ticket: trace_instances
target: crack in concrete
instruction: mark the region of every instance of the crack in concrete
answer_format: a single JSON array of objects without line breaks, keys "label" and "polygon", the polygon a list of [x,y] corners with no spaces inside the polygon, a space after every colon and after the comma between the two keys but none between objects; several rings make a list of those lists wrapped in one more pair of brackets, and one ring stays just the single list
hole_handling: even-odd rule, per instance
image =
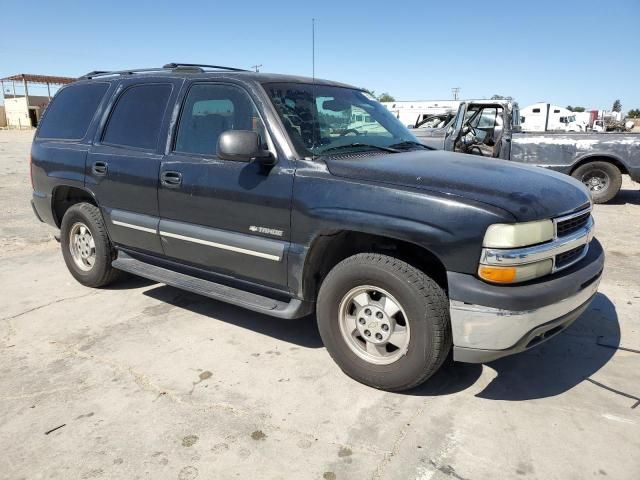
[{"label": "crack in concrete", "polygon": [[398,436],[394,442],[391,451],[384,455],[383,459],[377,466],[372,476],[372,480],[377,480],[381,479],[385,469],[392,459],[399,451],[402,443],[412,428],[414,421],[422,415],[426,407],[424,404],[418,408],[414,414],[399,432]]},{"label": "crack in concrete", "polygon": [[101,292],[95,291],[80,295],[71,297],[67,297],[54,300],[45,304],[33,307],[22,312],[6,317],[0,319],[0,321],[9,321],[17,318],[32,312],[45,308],[52,305],[60,303],[65,301],[78,299],[90,296],[99,294]]}]

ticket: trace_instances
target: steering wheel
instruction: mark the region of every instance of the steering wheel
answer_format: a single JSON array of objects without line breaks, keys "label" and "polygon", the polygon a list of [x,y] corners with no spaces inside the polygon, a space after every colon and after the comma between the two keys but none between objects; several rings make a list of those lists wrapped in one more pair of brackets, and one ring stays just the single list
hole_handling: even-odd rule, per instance
[{"label": "steering wheel", "polygon": [[463,132],[464,135],[470,133],[475,137],[477,137],[477,132],[474,127],[473,127],[470,125],[466,125]]},{"label": "steering wheel", "polygon": [[349,134],[352,133],[356,135],[358,135],[361,133],[356,130],[357,129],[350,128],[345,130],[340,134],[341,137]]}]

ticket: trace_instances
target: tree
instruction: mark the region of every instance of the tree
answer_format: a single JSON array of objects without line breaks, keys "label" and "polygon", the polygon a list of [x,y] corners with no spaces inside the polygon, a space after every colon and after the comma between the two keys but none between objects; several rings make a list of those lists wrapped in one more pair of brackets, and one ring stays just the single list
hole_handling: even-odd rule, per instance
[{"label": "tree", "polygon": [[566,107],[569,111],[578,113],[583,112],[585,112],[585,107],[581,107],[577,106],[578,107],[573,107],[570,105]]},{"label": "tree", "polygon": [[612,111],[617,112],[621,112],[622,108],[621,100],[617,99],[613,102]]},{"label": "tree", "polygon": [[491,100],[507,100],[511,101],[513,97],[509,96],[504,96],[496,94],[494,94],[491,98]]},{"label": "tree", "polygon": [[640,118],[640,109],[632,109],[631,111],[630,109],[627,115],[630,118]]},{"label": "tree", "polygon": [[391,95],[385,92],[378,96],[378,101],[383,102],[394,102],[395,100],[395,98]]}]

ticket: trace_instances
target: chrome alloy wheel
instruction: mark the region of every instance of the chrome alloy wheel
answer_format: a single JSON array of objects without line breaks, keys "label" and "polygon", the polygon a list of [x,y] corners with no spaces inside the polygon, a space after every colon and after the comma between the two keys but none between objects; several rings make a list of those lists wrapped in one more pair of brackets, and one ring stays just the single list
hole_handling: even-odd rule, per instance
[{"label": "chrome alloy wheel", "polygon": [[607,188],[609,184],[609,177],[607,173],[603,171],[598,169],[599,170],[592,170],[585,174],[582,178],[582,182],[589,190],[594,192],[598,192]]},{"label": "chrome alloy wheel", "polygon": [[95,263],[96,258],[95,243],[90,230],[83,222],[75,222],[70,230],[69,239],[69,249],[72,257],[75,263],[82,271],[90,271]]},{"label": "chrome alloy wheel", "polygon": [[410,331],[408,319],[400,304],[395,298],[382,288],[368,285],[364,285],[353,288],[345,295],[339,305],[339,325],[344,340],[349,347],[358,357],[372,364],[385,365],[394,363],[407,353],[410,337]]}]

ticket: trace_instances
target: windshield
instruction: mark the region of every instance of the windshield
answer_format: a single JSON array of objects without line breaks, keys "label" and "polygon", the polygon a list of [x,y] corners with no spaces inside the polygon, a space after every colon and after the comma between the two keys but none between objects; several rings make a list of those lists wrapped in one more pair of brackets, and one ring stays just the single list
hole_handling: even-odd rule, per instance
[{"label": "windshield", "polygon": [[366,92],[349,88],[321,85],[294,83],[264,84],[267,92],[296,147],[304,155],[315,156],[327,153],[345,153],[370,150],[384,150],[390,147],[421,148],[416,138],[382,105]]}]

